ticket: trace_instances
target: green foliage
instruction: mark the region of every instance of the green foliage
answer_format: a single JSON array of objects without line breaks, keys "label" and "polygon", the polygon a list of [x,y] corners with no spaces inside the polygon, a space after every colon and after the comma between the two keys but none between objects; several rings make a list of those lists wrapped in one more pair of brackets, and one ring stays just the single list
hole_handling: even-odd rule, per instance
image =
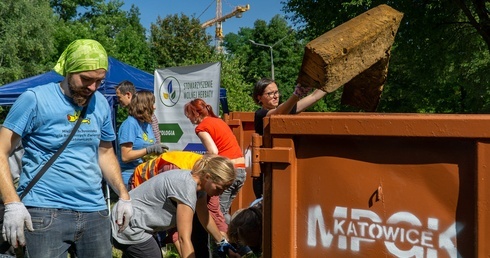
[{"label": "green foliage", "polygon": [[[224,45],[230,55],[234,58],[238,60],[241,74],[247,86],[246,95],[242,95],[242,99],[246,96],[252,101],[250,105],[253,105],[253,101],[250,97],[254,84],[260,79],[265,77],[272,78],[272,61],[274,66],[274,78],[282,94],[282,99],[288,98],[293,92],[301,65],[304,51],[304,43],[297,36],[295,31],[288,25],[286,20],[279,15],[275,15],[268,23],[263,20],[257,20],[254,24],[254,28],[241,28],[237,34],[231,33],[226,35]],[[325,111],[336,107],[337,106],[328,107],[324,98],[307,110],[310,111]],[[252,106],[252,110],[258,109],[258,106]],[[272,49],[272,60],[271,59],[271,47]],[[235,99],[229,102],[233,103]],[[252,43],[252,39],[256,44]]]},{"label": "green foliage", "polygon": [[403,0],[398,1],[364,0],[341,1],[335,0],[317,1],[313,0],[289,0],[284,2],[284,9],[292,21],[301,28],[300,34],[306,39],[313,39],[333,28],[366,11],[381,4],[387,4],[405,14],[397,34],[392,50],[388,78],[378,110],[382,112],[418,112],[441,113],[481,113],[490,112],[488,74],[488,41],[483,30],[489,26],[487,9],[465,0],[445,1],[425,1]]},{"label": "green foliage", "polygon": [[114,57],[122,61],[144,70],[150,73],[153,73],[156,63],[150,50],[150,46],[145,36],[146,30],[141,25],[139,17],[140,13],[137,7],[132,6],[129,12],[126,16],[126,19],[129,23],[122,27],[122,30],[116,35],[115,42]]},{"label": "green foliage", "polygon": [[8,113],[10,109],[10,106],[0,106],[0,124],[3,124],[4,120],[5,120]]},{"label": "green foliage", "polygon": [[61,19],[66,21],[76,19],[79,14],[78,14],[77,10],[81,8],[81,7],[86,8],[88,8],[95,5],[95,4],[103,2],[105,0],[50,0],[50,5],[53,9],[55,13],[59,15]]},{"label": "green foliage", "polygon": [[251,97],[251,92],[252,88],[245,81],[242,75],[243,70],[243,66],[240,65],[238,58],[228,57],[220,54],[218,59],[221,63],[221,86],[227,90],[227,98],[230,111],[253,111],[257,108]]},{"label": "green foliage", "polygon": [[[215,54],[211,44],[211,37],[201,28],[199,19],[181,14],[170,15],[163,19],[159,18],[151,26],[149,38],[140,22],[139,8],[133,6],[128,12],[121,10],[122,0],[52,0],[48,1],[7,0],[0,2],[0,85],[47,71],[53,66],[60,54],[71,41],[80,38],[92,38],[101,42],[111,56],[151,73],[157,68],[180,66],[220,61],[222,65],[221,85],[227,89],[230,111],[252,111],[257,108],[251,100],[250,94],[254,84],[260,78],[272,76],[270,48],[252,44],[250,40],[269,46],[273,46],[274,74],[284,99],[292,93],[301,63],[305,44],[323,33],[380,4],[387,4],[404,13],[392,50],[388,78],[378,110],[382,112],[480,113],[490,113],[490,79],[487,72],[489,68],[489,25],[488,4],[478,6],[478,1],[461,0],[445,1],[425,1],[403,0],[398,1],[364,0],[341,1],[337,0],[291,0],[283,1],[285,11],[299,30],[291,32],[285,18],[277,15],[269,21],[257,20],[252,28],[241,28],[237,34],[231,33],[225,36],[225,54]],[[357,111],[340,105],[342,87],[336,92],[329,94],[308,111]]]},{"label": "green foliage", "polygon": [[150,41],[152,53],[155,58],[158,68],[168,67],[183,66],[214,62],[221,62],[221,87],[227,88],[227,98],[230,111],[252,111],[254,108],[254,104],[250,97],[250,88],[246,83],[242,75],[244,71],[238,58],[232,56],[216,53],[210,44],[211,38],[209,35],[205,34],[205,30],[201,28],[200,23],[197,19],[183,15],[172,15],[168,16],[164,19],[158,19],[156,24],[151,24],[151,39]]},{"label": "green foliage", "polygon": [[213,47],[210,46],[211,38],[201,27],[198,19],[181,14],[182,15],[170,15],[163,19],[158,16],[156,23],[151,25],[150,47],[154,58],[156,62],[157,68],[162,68],[179,66],[193,64],[205,63],[210,59],[213,53]]},{"label": "green foliage", "polygon": [[[96,1],[82,1],[67,2],[63,1],[63,4],[70,5],[79,2],[79,7],[83,7],[86,3],[89,8],[86,8],[85,12],[80,12],[76,16],[72,15],[67,18],[63,13],[57,13],[60,17],[57,26],[56,37],[58,44],[57,57],[62,52],[69,43],[76,39],[83,38],[89,38],[97,40],[105,47],[108,54],[126,63],[147,71],[153,71],[154,64],[152,61],[150,49],[146,40],[145,31],[139,20],[139,9],[133,6],[128,12],[121,10],[123,3],[119,0],[106,1]],[[59,9],[54,6],[55,11]]]},{"label": "green foliage", "polygon": [[51,54],[54,50],[53,46],[54,44],[52,36],[54,29],[54,17],[50,8],[46,1],[38,0],[31,1],[25,0],[5,0],[0,2],[0,85],[12,82],[13,81],[38,74],[46,70],[45,62],[51,57]]}]

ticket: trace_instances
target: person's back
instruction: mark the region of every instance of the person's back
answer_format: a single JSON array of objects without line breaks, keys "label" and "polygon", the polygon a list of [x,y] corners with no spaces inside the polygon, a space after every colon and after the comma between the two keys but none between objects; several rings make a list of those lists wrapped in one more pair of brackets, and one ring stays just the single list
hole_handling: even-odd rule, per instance
[{"label": "person's back", "polygon": [[[151,236],[156,232],[176,227],[179,237],[174,241],[181,256],[186,257],[204,257],[204,253],[198,254],[198,250],[194,248],[195,242],[190,238],[196,228],[193,224],[194,213],[196,213],[202,226],[210,233],[217,242],[227,243],[214,222],[210,218],[206,203],[207,197],[217,196],[233,182],[236,175],[232,162],[227,158],[216,155],[205,155],[193,165],[192,170],[171,170],[157,175],[149,179],[131,191],[130,195],[135,207],[135,217],[128,228],[122,231],[113,224],[114,246],[123,251],[123,257],[161,257],[161,251],[156,239]],[[120,204],[119,201],[113,208],[117,209]]]},{"label": "person's back", "polygon": [[[132,229],[127,229],[122,233],[117,233],[117,225],[113,223],[113,236],[118,242],[122,244],[141,243],[151,238],[153,233],[176,227],[176,221],[173,217],[177,206],[176,199],[195,210],[197,198],[197,186],[193,180],[191,174],[191,170],[174,169],[157,175],[134,189],[130,191],[131,198],[135,201],[133,205],[135,209],[134,218],[132,222]],[[158,225],[158,227],[153,228],[154,225]]]},{"label": "person's back", "polygon": [[[134,171],[133,179],[131,183],[132,188],[136,188],[140,185],[156,175],[172,170],[179,169],[184,172],[193,168],[196,162],[201,159],[203,155],[187,151],[170,151],[162,154],[137,166]],[[207,237],[207,232],[199,222],[196,215],[193,221],[193,228],[191,238],[193,243],[196,256],[203,256],[209,253]],[[219,208],[219,196],[208,196],[207,201],[207,207],[216,225],[221,232],[225,232],[228,230],[228,226],[222,213]],[[163,241],[171,242],[178,245],[178,234],[175,228],[166,232],[167,236]]]},{"label": "person's back", "polygon": [[202,155],[193,152],[185,151],[168,151],[158,156],[143,163],[138,165],[134,170],[133,177],[131,181],[131,189],[136,188],[144,182],[157,175],[164,172],[175,169],[192,169],[196,161],[202,158]]},{"label": "person's back", "polygon": [[220,196],[219,201],[220,208],[227,224],[229,223],[231,217],[229,213],[233,201],[244,184],[246,177],[245,160],[240,146],[230,127],[221,119],[214,114],[212,107],[203,100],[198,98],[187,103],[184,107],[185,114],[192,123],[197,125],[195,129],[196,134],[200,139],[206,149],[207,153],[216,154],[224,156],[231,159],[235,165],[237,172],[237,176],[235,182]]},{"label": "person's back", "polygon": [[201,132],[208,132],[211,136],[216,145],[218,150],[218,154],[232,159],[242,158],[243,154],[241,149],[235,136],[228,125],[221,118],[211,117],[208,116],[201,121],[198,125],[194,131],[198,134]]}]

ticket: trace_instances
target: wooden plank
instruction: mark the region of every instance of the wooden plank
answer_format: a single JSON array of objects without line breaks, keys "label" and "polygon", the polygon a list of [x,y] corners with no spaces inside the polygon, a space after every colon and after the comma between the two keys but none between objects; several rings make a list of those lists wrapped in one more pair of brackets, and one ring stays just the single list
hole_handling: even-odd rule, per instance
[{"label": "wooden plank", "polygon": [[[330,92],[334,91],[367,70],[367,75],[358,78],[365,78],[375,76],[386,76],[390,50],[403,15],[404,14],[384,4],[367,11],[360,15],[314,39],[306,45],[301,69],[298,78],[299,83]],[[382,88],[378,82],[384,83],[384,79],[377,79],[370,82],[372,84],[365,87],[369,93],[381,92]],[[361,100],[350,100],[355,96],[361,95],[365,92],[351,89],[345,99],[345,103],[355,104]],[[378,101],[374,101],[363,103],[359,106],[371,108]],[[375,70],[368,71],[374,64],[378,64]],[[355,82],[350,87],[358,87],[361,83]]]}]

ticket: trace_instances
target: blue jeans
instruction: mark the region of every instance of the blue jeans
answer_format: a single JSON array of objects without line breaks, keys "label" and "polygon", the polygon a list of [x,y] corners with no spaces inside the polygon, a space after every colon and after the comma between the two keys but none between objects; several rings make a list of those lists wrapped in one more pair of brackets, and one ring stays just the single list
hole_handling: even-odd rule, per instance
[{"label": "blue jeans", "polygon": [[67,257],[68,249],[73,250],[77,258],[103,258],[112,257],[111,233],[110,218],[108,209],[96,212],[81,212],[59,209],[37,208],[28,208],[32,220],[34,231],[31,232],[26,229],[26,253],[27,257],[38,258],[48,258]]},{"label": "blue jeans", "polygon": [[232,185],[223,192],[220,196],[220,208],[222,213],[223,213],[226,223],[229,224],[230,222],[231,217],[229,213],[232,203],[239,191],[242,187],[243,186],[247,176],[245,168],[237,168],[237,176],[235,180]]}]

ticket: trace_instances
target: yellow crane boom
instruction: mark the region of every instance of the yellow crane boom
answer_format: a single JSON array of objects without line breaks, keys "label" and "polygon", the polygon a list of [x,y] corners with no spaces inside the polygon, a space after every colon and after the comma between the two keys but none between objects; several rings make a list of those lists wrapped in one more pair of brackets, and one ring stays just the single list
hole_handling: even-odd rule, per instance
[{"label": "yellow crane boom", "polygon": [[222,22],[229,18],[234,17],[241,18],[243,12],[247,12],[250,8],[249,4],[242,6],[238,6],[233,9],[233,11],[225,15],[222,15],[221,10],[221,0],[217,0],[216,2],[217,4],[216,17],[201,24],[201,28],[206,28],[216,24],[215,35],[216,50],[219,52],[222,52],[222,44],[224,36],[223,34],[222,27]]},{"label": "yellow crane boom", "polygon": [[239,6],[235,7],[233,11],[221,17],[216,17],[201,24],[202,29],[203,28],[206,28],[211,26],[218,22],[221,22],[234,16],[236,16],[239,18],[240,18],[242,13],[247,11],[250,9],[250,5],[248,4],[244,6]]}]

